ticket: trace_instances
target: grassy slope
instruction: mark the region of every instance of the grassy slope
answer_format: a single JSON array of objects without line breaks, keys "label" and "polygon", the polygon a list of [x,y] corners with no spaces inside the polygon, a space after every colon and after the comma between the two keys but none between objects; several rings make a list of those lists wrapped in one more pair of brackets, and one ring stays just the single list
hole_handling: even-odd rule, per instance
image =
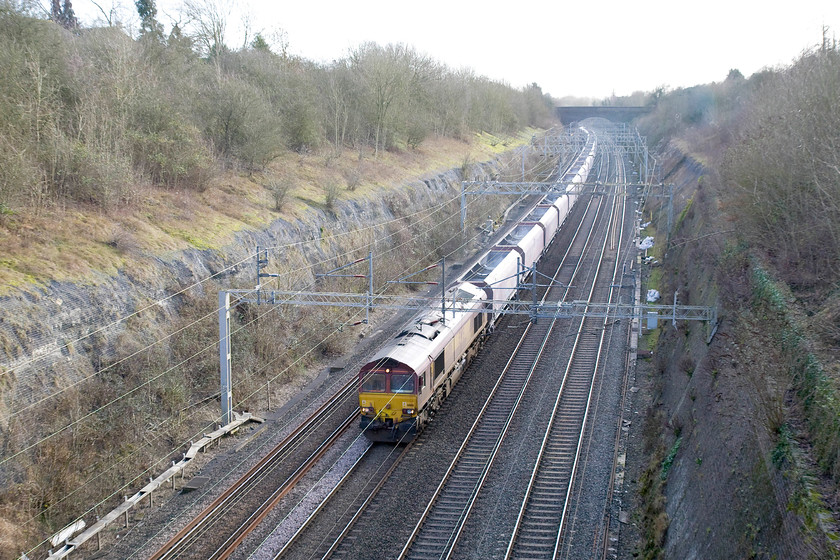
[{"label": "grassy slope", "polygon": [[[360,160],[358,151],[346,150],[339,155],[285,153],[276,159],[264,174],[249,176],[232,172],[219,173],[203,192],[163,190],[147,187],[133,200],[106,213],[95,209],[76,206],[64,208],[54,207],[36,212],[23,211],[11,216],[0,216],[0,297],[16,289],[26,289],[53,281],[94,282],[101,274],[113,275],[123,268],[140,274],[144,256],[191,248],[220,249],[231,242],[235,233],[242,230],[263,228],[278,218],[292,219],[303,217],[308,207],[325,204],[325,185],[334,184],[340,187],[339,200],[364,198],[377,191],[392,188],[435,171],[460,167],[466,161],[484,161],[528,141],[535,131],[530,129],[513,138],[499,138],[485,134],[477,135],[467,142],[441,138],[427,140],[418,150],[383,152],[376,160],[367,155]],[[295,183],[281,212],[275,212],[271,193],[264,186],[268,175]],[[358,177],[358,186],[352,191],[347,189],[348,177]]]}]

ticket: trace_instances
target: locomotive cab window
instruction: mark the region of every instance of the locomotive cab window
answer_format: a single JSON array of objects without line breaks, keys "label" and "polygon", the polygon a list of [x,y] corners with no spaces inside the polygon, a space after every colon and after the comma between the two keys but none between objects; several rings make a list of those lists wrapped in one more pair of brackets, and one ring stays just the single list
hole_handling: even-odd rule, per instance
[{"label": "locomotive cab window", "polygon": [[361,392],[386,392],[386,376],[382,373],[372,373],[365,376],[362,381]]},{"label": "locomotive cab window", "polygon": [[414,374],[395,374],[391,374],[391,392],[396,393],[414,393],[415,389]]}]

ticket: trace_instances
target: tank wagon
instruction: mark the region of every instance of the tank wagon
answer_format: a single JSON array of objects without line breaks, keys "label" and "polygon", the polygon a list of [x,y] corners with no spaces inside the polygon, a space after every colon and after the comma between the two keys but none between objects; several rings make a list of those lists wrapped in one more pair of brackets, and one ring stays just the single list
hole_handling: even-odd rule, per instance
[{"label": "tank wagon", "polygon": [[546,195],[529,214],[512,227],[501,241],[481,256],[473,267],[456,280],[455,284],[444,293],[445,312],[439,307],[420,312],[412,322],[412,326],[384,345],[359,371],[359,401],[361,413],[360,425],[366,437],[372,441],[408,443],[424,427],[452,389],[483,344],[506,302],[514,297],[520,273],[535,264],[542,256],[578,198],[578,194],[562,187],[585,182],[594,163],[597,144],[596,136],[585,129],[581,129],[588,138],[575,162],[558,181],[558,192]]}]

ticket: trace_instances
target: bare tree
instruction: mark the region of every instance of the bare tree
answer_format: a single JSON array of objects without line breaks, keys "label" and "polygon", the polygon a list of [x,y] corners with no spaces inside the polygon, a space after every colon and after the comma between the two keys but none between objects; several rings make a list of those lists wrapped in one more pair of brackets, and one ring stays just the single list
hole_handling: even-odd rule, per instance
[{"label": "bare tree", "polygon": [[381,145],[385,144],[388,120],[393,106],[400,96],[405,95],[411,78],[410,59],[414,52],[404,45],[390,45],[383,47],[371,42],[362,45],[352,53],[350,58],[352,67],[361,85],[363,92],[363,101],[374,129],[374,149],[377,156]]},{"label": "bare tree", "polygon": [[228,50],[226,43],[226,37],[228,22],[234,7],[233,0],[186,0],[184,4],[185,12],[192,30],[191,34],[195,42],[199,46],[201,54],[213,59],[217,59],[219,55]]},{"label": "bare tree", "polygon": [[111,8],[106,11],[104,7],[99,3],[95,2],[94,0],[90,0],[93,5],[100,11],[103,16],[104,20],[110,28],[117,25],[117,21],[118,13],[117,6],[112,3]]},{"label": "bare tree", "polygon": [[330,119],[326,126],[327,130],[332,132],[332,140],[336,153],[340,152],[345,140],[351,105],[352,86],[346,61],[342,60],[334,63],[324,74],[324,82],[322,89],[324,100]]}]

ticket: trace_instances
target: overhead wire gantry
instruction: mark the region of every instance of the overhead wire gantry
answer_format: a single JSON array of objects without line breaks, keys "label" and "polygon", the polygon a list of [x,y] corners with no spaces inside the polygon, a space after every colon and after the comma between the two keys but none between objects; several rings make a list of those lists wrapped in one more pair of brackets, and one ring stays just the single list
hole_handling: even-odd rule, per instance
[{"label": "overhead wire gantry", "polygon": [[[219,292],[219,318],[222,419],[225,424],[233,418],[230,336],[231,296],[236,296],[236,302],[277,305],[318,306],[365,309],[366,319],[353,324],[369,323],[369,313],[375,309],[402,311],[423,311],[440,305],[443,318],[447,311],[454,313],[465,311],[454,300],[446,298],[445,259],[441,263],[441,294],[437,296],[373,293],[373,254],[315,276],[320,278],[339,277],[368,278],[367,293],[348,293],[317,291],[271,290],[262,288],[261,278],[279,276],[262,272],[267,263],[267,252],[262,253],[257,247],[257,287],[249,290],[227,290]],[[533,195],[559,193],[590,194],[598,196],[628,196],[632,198],[660,197],[668,199],[668,231],[673,224],[673,185],[652,185],[649,181],[651,173],[647,166],[651,160],[643,139],[635,130],[622,129],[608,146],[612,149],[632,155],[643,172],[645,182],[621,184],[628,189],[622,194],[615,194],[612,183],[575,183],[567,185],[560,182],[463,181],[461,191],[461,229],[466,225],[466,195]],[[486,300],[485,304],[497,314],[525,315],[531,320],[583,317],[611,317],[617,320],[647,320],[649,325],[661,319],[670,320],[676,327],[676,321],[704,321],[716,328],[717,308],[710,307],[677,305],[676,294],[672,305],[644,303],[597,303],[581,301],[525,301],[514,298],[510,300]],[[536,294],[539,274],[534,266],[518,271],[516,291],[530,290]],[[543,145],[544,157],[553,156],[577,144],[574,135],[564,139],[546,139]],[[420,283],[436,285],[439,282],[416,282],[411,278],[438,265],[433,265],[389,283],[415,284]],[[368,274],[337,274],[364,261],[368,261]]]}]

